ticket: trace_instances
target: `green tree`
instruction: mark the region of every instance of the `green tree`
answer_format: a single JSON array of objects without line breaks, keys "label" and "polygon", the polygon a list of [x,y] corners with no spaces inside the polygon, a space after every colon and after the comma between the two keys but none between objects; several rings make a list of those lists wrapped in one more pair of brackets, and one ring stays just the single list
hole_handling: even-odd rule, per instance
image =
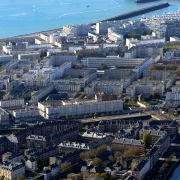
[{"label": "green tree", "polygon": [[150,132],[147,132],[143,134],[143,143],[145,144],[145,148],[149,148],[151,143],[151,141]]},{"label": "green tree", "polygon": [[26,177],[24,175],[20,174],[17,176],[17,180],[26,180]]},{"label": "green tree", "polygon": [[100,165],[102,161],[100,158],[95,158],[91,163],[91,165],[96,166]]},{"label": "green tree", "polygon": [[68,119],[72,116],[70,114],[66,114],[66,119]]},{"label": "green tree", "polygon": [[157,96],[156,90],[154,88],[153,93],[153,98],[156,98]]},{"label": "green tree", "polygon": [[68,50],[68,47],[64,46],[66,47],[63,47],[63,50]]},{"label": "green tree", "polygon": [[60,166],[61,171],[64,172],[70,172],[72,170],[72,166],[70,162],[66,162]]},{"label": "green tree", "polygon": [[1,177],[0,175],[0,180],[4,180],[5,176],[3,174]]},{"label": "green tree", "polygon": [[126,44],[126,42],[124,41],[122,41],[122,45],[125,46]]},{"label": "green tree", "polygon": [[102,65],[101,63],[100,70],[104,70],[109,68],[108,67],[107,64],[103,63]]},{"label": "green tree", "polygon": [[154,80],[156,80],[156,78],[155,74],[152,74],[152,75],[151,79]]}]

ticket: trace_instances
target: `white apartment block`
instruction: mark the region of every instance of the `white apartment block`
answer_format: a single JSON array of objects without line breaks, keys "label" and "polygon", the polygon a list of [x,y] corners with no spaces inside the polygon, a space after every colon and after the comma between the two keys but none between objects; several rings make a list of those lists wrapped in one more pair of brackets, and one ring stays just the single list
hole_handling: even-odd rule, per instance
[{"label": "white apartment block", "polygon": [[48,85],[42,89],[41,89],[31,96],[31,103],[35,104],[38,103],[40,99],[41,99],[50,93],[50,92],[54,90],[54,85],[50,84]]},{"label": "white apartment block", "polygon": [[75,35],[76,36],[87,35],[90,30],[90,24],[79,24],[75,25],[69,25],[63,26],[63,33],[67,33],[67,34],[71,33]]},{"label": "white apartment block", "polygon": [[29,109],[24,109],[14,110],[13,112],[13,116],[16,121],[28,121],[34,119],[35,119],[35,120],[39,118],[40,116],[39,110],[37,109],[27,108]]},{"label": "white apartment block", "polygon": [[21,69],[14,69],[10,70],[10,73],[15,74],[18,76],[16,77],[21,77],[23,74],[23,70]]},{"label": "white apartment block", "polygon": [[143,77],[152,77],[153,74],[157,80],[163,80],[167,78],[167,76],[168,76],[172,73],[174,73],[174,71],[170,71],[156,70],[144,70],[143,75]]},{"label": "white apartment block", "polygon": [[13,56],[11,55],[0,55],[0,62],[5,62],[3,63],[8,62],[12,60],[13,60]]},{"label": "white apartment block", "polygon": [[166,96],[166,100],[171,101],[171,100],[174,101],[179,101],[180,99],[180,92],[167,92]]},{"label": "white apartment block", "polygon": [[87,67],[98,68],[103,64],[105,64],[109,67],[116,66],[123,67],[121,68],[126,67],[133,67],[138,65],[143,61],[145,60],[143,59],[138,58],[136,59],[124,58],[120,58],[117,56],[109,56],[105,57],[91,57],[82,59],[82,62],[83,66]]},{"label": "white apartment block", "polygon": [[108,38],[112,41],[116,43],[117,43],[121,44],[123,41],[124,40],[123,35],[119,34],[115,32],[113,32],[113,31],[110,27],[108,30]]},{"label": "white apartment block", "polygon": [[172,93],[179,93],[180,91],[180,86],[178,85],[174,86],[172,88]]},{"label": "white apartment block", "polygon": [[63,77],[64,75],[65,68],[66,69],[70,69],[72,65],[71,66],[71,62],[66,62],[62,64],[59,68],[59,72],[58,77]]},{"label": "white apartment block", "polygon": [[146,97],[150,97],[148,96],[153,95],[153,92],[155,89],[156,93],[157,93],[161,96],[163,96],[164,90],[164,85],[155,85],[157,86],[149,85],[133,85],[129,86],[126,90],[126,95],[129,97],[136,97],[141,94],[142,94]]},{"label": "white apartment block", "polygon": [[21,78],[15,80],[18,81],[20,83],[24,83],[25,86],[30,87],[42,87],[46,86],[49,82],[49,78],[47,78],[41,77],[43,78],[35,79],[19,79]]},{"label": "white apartment block", "polygon": [[53,107],[45,103],[38,103],[38,107],[42,116],[47,119],[50,118],[56,118],[64,116],[66,116],[66,114],[75,115],[81,114],[81,115],[93,113],[100,113],[116,111],[122,111],[123,109],[123,104],[122,100],[108,101],[101,102],[97,102],[96,100],[92,101],[86,101],[71,103],[73,102],[64,102],[62,105],[62,106],[57,107]]},{"label": "white apartment block", "polygon": [[24,99],[9,99],[7,100],[1,100],[0,103],[0,107],[3,108],[17,107],[21,107],[24,106]]},{"label": "white apartment block", "polygon": [[154,56],[150,58],[143,61],[136,66],[136,67],[132,70],[138,74],[138,79],[143,73],[143,71],[147,69],[147,67],[148,69],[150,65],[157,62],[160,58],[160,56]]},{"label": "white apartment block", "polygon": [[40,53],[27,53],[25,54],[18,54],[18,60],[27,59],[31,59],[35,58],[36,59],[40,58]]},{"label": "white apartment block", "polygon": [[22,174],[23,175],[25,176],[25,167],[22,163],[12,162],[3,162],[2,166],[1,164],[0,167],[0,176],[4,176],[4,179],[9,180],[17,180],[18,175]]},{"label": "white apartment block", "polygon": [[58,84],[58,81],[53,81],[54,86],[57,91],[64,92],[69,92],[67,91],[73,92],[77,92],[81,90],[81,85],[80,84],[70,83],[60,84],[62,83]]},{"label": "white apartment block", "polygon": [[33,72],[25,72],[27,73],[23,74],[22,78],[25,79],[36,79],[36,74]]},{"label": "white apartment block", "polygon": [[8,125],[9,123],[9,113],[4,110],[5,109],[0,108],[0,125]]}]

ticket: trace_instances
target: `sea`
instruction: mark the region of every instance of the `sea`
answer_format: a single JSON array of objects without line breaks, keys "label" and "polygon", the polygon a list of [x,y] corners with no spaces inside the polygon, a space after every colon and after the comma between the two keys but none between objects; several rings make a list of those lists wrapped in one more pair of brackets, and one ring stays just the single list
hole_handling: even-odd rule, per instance
[{"label": "sea", "polygon": [[[147,3],[134,3],[134,0],[31,0],[27,1],[23,0],[1,0],[0,5],[0,38],[4,38],[9,37],[26,34],[55,29],[61,28],[65,25],[71,24],[75,24],[88,23],[114,16],[127,12],[164,2],[168,2],[166,0],[156,1],[151,2]],[[168,1],[171,6],[166,8],[143,15],[144,16],[151,17],[156,14],[159,15],[163,14],[165,12],[174,12],[178,9],[180,9],[180,0],[172,0]],[[137,19],[141,17],[138,16],[131,19]]]}]

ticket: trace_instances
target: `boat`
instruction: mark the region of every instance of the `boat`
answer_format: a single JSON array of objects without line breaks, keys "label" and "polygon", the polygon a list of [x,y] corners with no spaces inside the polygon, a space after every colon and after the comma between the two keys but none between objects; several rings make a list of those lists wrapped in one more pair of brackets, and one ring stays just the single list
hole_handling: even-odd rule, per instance
[{"label": "boat", "polygon": [[89,7],[89,5],[86,6]]}]

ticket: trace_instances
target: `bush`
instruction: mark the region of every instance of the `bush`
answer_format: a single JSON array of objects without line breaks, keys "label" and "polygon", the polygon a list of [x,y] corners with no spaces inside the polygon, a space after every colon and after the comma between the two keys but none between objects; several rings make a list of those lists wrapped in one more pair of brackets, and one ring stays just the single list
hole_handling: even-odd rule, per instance
[{"label": "bush", "polygon": [[95,158],[91,163],[91,165],[96,166],[100,165],[102,161],[100,158]]}]

